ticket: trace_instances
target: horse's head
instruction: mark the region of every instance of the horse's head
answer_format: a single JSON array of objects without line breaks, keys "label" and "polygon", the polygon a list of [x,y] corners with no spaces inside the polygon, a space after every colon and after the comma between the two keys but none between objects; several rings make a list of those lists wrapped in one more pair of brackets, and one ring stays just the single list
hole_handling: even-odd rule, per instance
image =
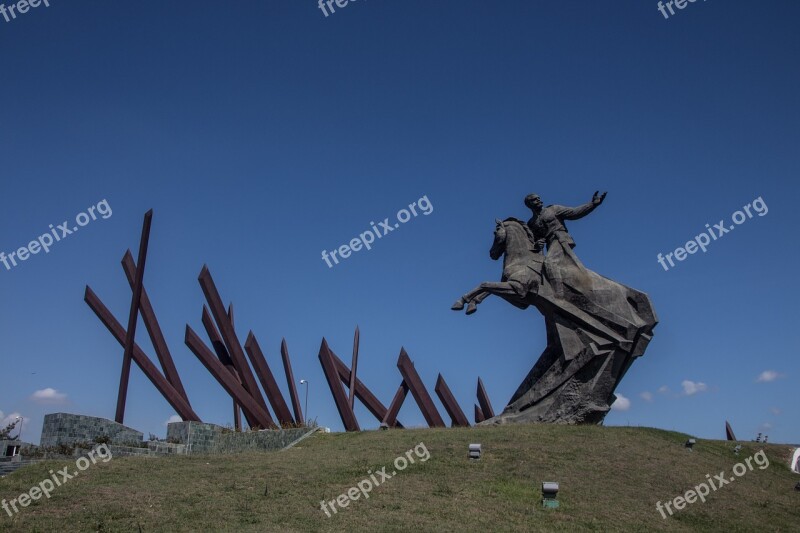
[{"label": "horse's head", "polygon": [[496,219],[496,227],[494,233],[494,240],[490,252],[490,257],[494,260],[499,259],[505,251],[505,245],[507,236],[507,232],[503,221]]},{"label": "horse's head", "polygon": [[[494,233],[494,241],[490,251],[490,256],[494,261],[503,256],[508,250],[514,250],[520,247],[519,243],[529,239],[524,223],[514,218],[510,218],[503,221],[496,219],[496,225]],[[522,249],[527,249],[527,246],[523,246]]]}]

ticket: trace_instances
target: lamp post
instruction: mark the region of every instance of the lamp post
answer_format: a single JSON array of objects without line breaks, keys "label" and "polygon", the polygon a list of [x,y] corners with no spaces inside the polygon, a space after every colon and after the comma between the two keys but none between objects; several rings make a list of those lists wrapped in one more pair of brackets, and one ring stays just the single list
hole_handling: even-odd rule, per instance
[{"label": "lamp post", "polygon": [[21,438],[24,420],[24,418],[22,417],[16,417],[16,420],[20,423],[19,434],[18,432],[17,441],[18,439],[21,443]]},{"label": "lamp post", "polygon": [[304,413],[307,418],[309,417],[308,408],[307,410],[308,398],[308,394],[309,384],[308,380],[302,379],[301,378],[300,383],[300,384],[306,386],[305,403]]}]

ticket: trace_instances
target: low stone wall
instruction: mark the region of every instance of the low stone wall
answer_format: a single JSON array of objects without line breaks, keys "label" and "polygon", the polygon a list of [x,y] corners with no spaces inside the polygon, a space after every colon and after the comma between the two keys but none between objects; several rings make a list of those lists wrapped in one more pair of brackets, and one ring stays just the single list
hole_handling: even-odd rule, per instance
[{"label": "low stone wall", "polygon": [[148,457],[157,455],[152,452],[150,448],[141,448],[121,446],[109,445],[108,448],[110,452],[112,457],[141,456],[146,456]]},{"label": "low stone wall", "polygon": [[168,424],[167,435],[167,441],[171,443],[179,443],[187,446],[189,453],[213,453],[218,438],[229,429],[213,424],[188,421],[182,421]]},{"label": "low stone wall", "polygon": [[148,443],[149,450],[156,455],[184,455],[188,453],[187,445],[183,444],[176,444],[160,441],[152,441]]},{"label": "low stone wall", "polygon": [[317,428],[297,428],[274,430],[266,430],[251,432],[233,432],[226,428],[212,424],[193,422],[176,422],[168,425],[167,440],[186,445],[188,453],[228,454],[254,450],[280,450],[308,433],[316,431]]},{"label": "low stone wall", "polygon": [[294,429],[270,430],[266,430],[254,432],[240,433],[227,433],[220,435],[216,443],[213,452],[225,454],[234,453],[251,450],[278,450],[282,449],[311,431],[317,429],[301,428],[292,428]]},{"label": "low stone wall", "polygon": [[143,443],[143,437],[142,433],[110,420],[96,417],[63,413],[45,414],[40,446],[49,447],[94,441],[97,437],[108,437],[112,443],[118,445]]},{"label": "low stone wall", "polygon": [[[105,445],[112,458],[131,456],[154,456],[154,455],[149,448],[143,448],[112,445]],[[75,458],[87,456],[92,450],[83,448],[74,448],[72,456]],[[52,454],[52,457],[59,457],[59,454]],[[103,449],[102,453],[106,453]]]},{"label": "low stone wall", "polygon": [[56,449],[59,445],[81,446],[72,450],[75,457],[89,452],[82,447],[93,444],[100,437],[110,440],[108,447],[113,456],[154,456],[200,454],[228,454],[254,450],[280,450],[301,438],[315,432],[319,428],[297,428],[248,432],[236,432],[214,424],[195,422],[175,422],[168,425],[167,440],[144,442],[142,433],[110,420],[82,415],[57,413],[45,415],[39,455],[54,456],[65,451]]}]

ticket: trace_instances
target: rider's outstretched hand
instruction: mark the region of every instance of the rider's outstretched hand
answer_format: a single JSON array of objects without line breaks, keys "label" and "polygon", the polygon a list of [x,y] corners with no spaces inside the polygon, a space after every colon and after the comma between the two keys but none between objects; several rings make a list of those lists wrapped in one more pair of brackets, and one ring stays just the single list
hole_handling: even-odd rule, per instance
[{"label": "rider's outstretched hand", "polygon": [[601,195],[598,190],[593,194],[592,203],[596,206],[600,205],[604,200],[607,194],[607,192],[603,192]]}]

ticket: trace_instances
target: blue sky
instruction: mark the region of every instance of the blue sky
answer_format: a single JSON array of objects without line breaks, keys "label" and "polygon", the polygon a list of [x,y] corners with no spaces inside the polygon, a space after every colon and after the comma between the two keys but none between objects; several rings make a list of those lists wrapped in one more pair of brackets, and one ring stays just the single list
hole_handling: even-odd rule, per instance
[{"label": "blue sky", "polygon": [[[623,397],[606,424],[652,426],[723,439],[726,418],[742,440],[764,431],[775,442],[800,442],[796,394],[800,365],[796,340],[796,246],[800,124],[799,5],[795,2],[710,1],[693,3],[666,20],[652,1],[354,1],[326,17],[312,0],[168,3],[52,0],[0,26],[0,150],[2,185],[0,250],[8,254],[105,199],[113,212],[7,271],[0,263],[0,417],[26,416],[25,440],[38,440],[43,414],[57,410],[113,418],[123,351],[82,301],[88,283],[125,324],[131,295],[118,261],[127,248],[137,249],[143,213],[155,209],[145,282],[194,408],[206,422],[231,424],[230,399],[183,343],[185,324],[200,332],[203,296],[196,277],[207,263],[226,302],[234,301],[239,336],[252,328],[285,390],[278,345],[287,338],[296,378],[310,380],[309,415],[334,430],[342,428],[316,356],[323,335],[338,354],[349,360],[354,327],[361,326],[360,378],[388,405],[401,379],[395,363],[404,345],[430,392],[440,371],[470,419],[478,375],[482,377],[496,411],[501,410],[545,346],[543,318],[534,310],[523,311],[491,298],[470,318],[448,309],[456,298],[482,281],[500,279],[501,264],[488,259],[495,217],[528,217],[523,196],[537,191],[546,202],[577,206],[599,189],[608,191],[607,201],[590,216],[568,226],[588,268],[650,294],[660,319],[654,340],[617,389]],[[425,195],[433,209],[329,269],[320,252],[336,248]],[[125,423],[162,436],[173,410],[134,366]],[[665,272],[655,258],[674,250],[759,197],[769,209]],[[410,396],[399,417],[408,427],[425,423]],[[378,424],[360,405],[356,412],[365,428]],[[137,339],[156,360],[141,322]]]}]

